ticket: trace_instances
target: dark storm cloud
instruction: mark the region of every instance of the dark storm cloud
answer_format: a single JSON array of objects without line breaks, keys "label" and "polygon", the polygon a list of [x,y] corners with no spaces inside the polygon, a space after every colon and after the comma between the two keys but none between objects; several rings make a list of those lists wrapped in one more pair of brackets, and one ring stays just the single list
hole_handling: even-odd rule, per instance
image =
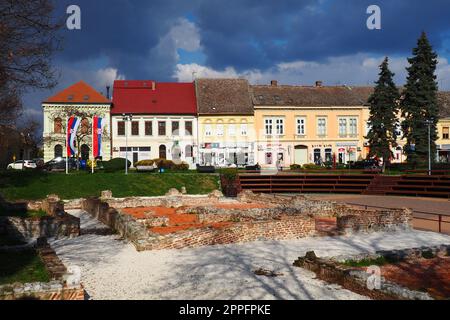
[{"label": "dark storm cloud", "polygon": [[[220,69],[229,66],[241,70],[257,68],[264,70],[278,63],[299,60],[319,61],[328,57],[354,54],[360,52],[379,54],[408,54],[422,29],[428,32],[436,48],[443,49],[443,33],[449,30],[450,23],[447,16],[450,11],[450,0],[415,1],[407,0],[230,0],[109,0],[79,0],[75,2],[82,8],[82,31],[64,31],[66,40],[64,50],[61,56],[65,62],[93,59],[102,56],[107,58],[110,66],[116,68],[127,77],[138,78],[170,79],[177,62],[173,55],[154,51],[160,40],[181,17],[192,17],[199,29],[207,66]],[[369,31],[366,27],[366,8],[373,3],[382,8],[382,31]],[[65,9],[73,1],[58,1],[59,13],[65,14]]]},{"label": "dark storm cloud", "polygon": [[[427,31],[436,48],[442,49],[444,33],[450,29],[448,17],[450,10],[450,0],[415,1],[407,0],[381,0],[288,1],[230,1],[212,0],[204,3],[197,12],[207,62],[214,68],[221,68],[232,65],[240,70],[252,68],[265,68],[280,62],[300,60],[318,61],[331,56],[354,54],[360,52],[388,54],[409,54],[422,30]],[[369,31],[366,27],[367,14],[365,9],[372,4],[380,5],[382,12],[382,31]]]}]

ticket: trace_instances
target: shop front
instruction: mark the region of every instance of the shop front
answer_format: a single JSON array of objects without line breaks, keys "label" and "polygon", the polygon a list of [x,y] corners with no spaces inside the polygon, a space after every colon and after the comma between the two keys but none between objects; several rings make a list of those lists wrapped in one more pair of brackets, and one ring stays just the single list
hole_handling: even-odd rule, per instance
[{"label": "shop front", "polygon": [[236,166],[241,167],[249,165],[254,165],[255,160],[253,147],[253,143],[238,142],[236,143],[205,143],[200,145],[200,164],[205,165],[219,167],[225,167]]},{"label": "shop front", "polygon": [[443,163],[450,163],[450,144],[445,144],[447,145],[442,145],[438,146],[438,162]]}]

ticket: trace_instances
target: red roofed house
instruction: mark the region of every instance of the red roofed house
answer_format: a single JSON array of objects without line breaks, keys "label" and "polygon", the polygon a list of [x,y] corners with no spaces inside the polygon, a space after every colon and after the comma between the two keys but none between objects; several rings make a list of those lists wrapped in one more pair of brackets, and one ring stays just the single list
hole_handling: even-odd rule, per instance
[{"label": "red roofed house", "polygon": [[102,148],[103,154],[103,160],[109,160],[111,154],[110,133],[110,115],[111,101],[82,80],[50,97],[42,103],[44,114],[44,155],[45,161],[49,161],[55,158],[66,156],[66,143],[65,143],[67,119],[72,116],[80,117],[82,120],[77,136],[77,140],[79,155],[83,160],[88,160],[93,158],[92,151],[92,118],[96,115],[105,119]]},{"label": "red roofed house", "polygon": [[[177,161],[187,162],[191,167],[195,167],[197,132],[197,112],[195,88],[193,83],[161,83],[150,80],[118,80],[114,82],[112,117],[112,131],[113,157],[125,157],[128,144],[128,158],[133,164],[139,161],[160,158]],[[124,114],[133,116],[131,120],[124,121]]]}]

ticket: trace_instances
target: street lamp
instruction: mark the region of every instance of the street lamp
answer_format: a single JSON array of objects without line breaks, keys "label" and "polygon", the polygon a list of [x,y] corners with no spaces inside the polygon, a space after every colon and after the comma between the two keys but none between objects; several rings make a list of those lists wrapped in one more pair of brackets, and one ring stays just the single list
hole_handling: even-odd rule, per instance
[{"label": "street lamp", "polygon": [[428,175],[431,176],[432,174],[432,169],[431,150],[431,126],[434,125],[434,120],[435,119],[431,118],[424,121],[428,128]]},{"label": "street lamp", "polygon": [[122,116],[123,116],[123,120],[125,123],[125,129],[126,145],[126,149],[125,168],[125,174],[128,175],[128,132],[127,128],[128,126],[128,122],[131,122],[133,118],[133,115],[131,114],[127,114],[123,113]]}]

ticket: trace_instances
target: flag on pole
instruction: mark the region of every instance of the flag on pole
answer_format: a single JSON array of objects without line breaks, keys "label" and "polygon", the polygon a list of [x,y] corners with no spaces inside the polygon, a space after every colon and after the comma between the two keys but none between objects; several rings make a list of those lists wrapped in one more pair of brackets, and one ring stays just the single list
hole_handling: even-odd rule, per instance
[{"label": "flag on pole", "polygon": [[96,159],[103,156],[102,147],[102,137],[103,133],[104,119],[97,116],[94,116],[93,121],[93,158]]},{"label": "flag on pole", "polygon": [[73,156],[77,154],[77,148],[76,150],[75,144],[76,134],[81,121],[82,120],[73,116],[69,118],[67,128],[67,144],[66,142],[67,148],[67,157],[69,157]]}]

